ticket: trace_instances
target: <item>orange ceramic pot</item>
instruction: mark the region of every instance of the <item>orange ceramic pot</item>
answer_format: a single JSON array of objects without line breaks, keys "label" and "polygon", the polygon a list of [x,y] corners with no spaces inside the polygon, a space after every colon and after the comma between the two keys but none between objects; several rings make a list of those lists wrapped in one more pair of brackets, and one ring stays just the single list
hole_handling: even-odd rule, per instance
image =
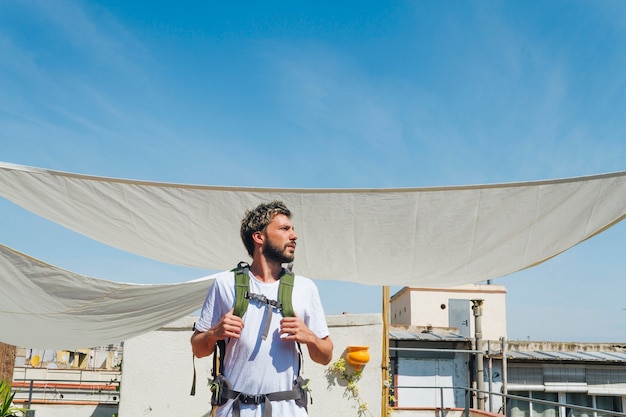
[{"label": "orange ceramic pot", "polygon": [[348,346],[347,348],[346,361],[353,366],[358,370],[370,360],[370,355],[368,350],[370,346]]}]

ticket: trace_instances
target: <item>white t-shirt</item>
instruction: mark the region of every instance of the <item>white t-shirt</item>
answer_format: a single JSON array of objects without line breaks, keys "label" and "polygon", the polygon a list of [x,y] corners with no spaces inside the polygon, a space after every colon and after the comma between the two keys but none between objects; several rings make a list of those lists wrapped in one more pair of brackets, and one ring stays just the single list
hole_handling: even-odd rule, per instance
[{"label": "white t-shirt", "polygon": [[[243,318],[244,326],[240,339],[228,339],[224,364],[224,374],[230,381],[235,391],[253,395],[291,390],[298,372],[299,362],[296,342],[281,340],[279,330],[282,316],[278,310],[256,300],[250,300],[248,308]],[[311,279],[295,275],[292,299],[293,309],[315,335],[322,339],[329,335],[324,313],[317,288]],[[206,331],[217,324],[222,317],[235,305],[235,281],[233,272],[226,271],[217,275],[204,303],[196,328],[200,331]],[[271,402],[273,417],[294,416],[307,416],[305,409],[296,405],[294,400]],[[267,284],[260,281],[250,272],[250,293],[261,294],[271,300],[278,300],[279,281]],[[240,404],[240,417],[262,417],[264,405],[252,405]],[[272,309],[271,321],[267,339],[262,340],[267,307]],[[226,417],[231,415],[232,401],[228,402],[217,410],[217,416]]]}]

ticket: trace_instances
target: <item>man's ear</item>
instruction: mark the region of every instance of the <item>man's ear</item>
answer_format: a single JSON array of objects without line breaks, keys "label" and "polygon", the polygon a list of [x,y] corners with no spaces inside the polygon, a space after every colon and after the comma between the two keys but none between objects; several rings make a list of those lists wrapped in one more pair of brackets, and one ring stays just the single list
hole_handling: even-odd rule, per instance
[{"label": "man's ear", "polygon": [[252,238],[255,243],[262,245],[264,242],[265,238],[264,234],[260,231],[259,231],[252,233]]}]

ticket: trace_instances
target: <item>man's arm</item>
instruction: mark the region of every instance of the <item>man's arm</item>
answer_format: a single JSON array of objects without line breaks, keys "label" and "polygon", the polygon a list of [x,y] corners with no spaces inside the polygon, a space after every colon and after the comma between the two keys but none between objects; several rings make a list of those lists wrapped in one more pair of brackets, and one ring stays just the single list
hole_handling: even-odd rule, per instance
[{"label": "man's arm", "polygon": [[306,345],[309,352],[309,355],[314,362],[324,365],[328,364],[332,360],[333,344],[329,336],[320,338],[312,332],[299,316],[294,317],[286,317],[281,320],[281,326],[280,331],[282,340],[295,341]]},{"label": "man's arm", "polygon": [[215,349],[216,343],[218,339],[210,336],[210,331],[203,332],[196,330],[192,336],[191,339],[192,350],[194,355],[199,358],[211,355]]},{"label": "man's arm", "polygon": [[191,338],[191,342],[193,354],[199,358],[210,355],[214,352],[217,341],[228,338],[239,338],[244,325],[243,320],[239,317],[232,314],[233,310],[231,309],[227,314],[223,316],[219,322],[212,328],[204,332],[197,330],[194,333]]},{"label": "man's arm", "polygon": [[333,345],[332,341],[329,336],[320,339],[316,337],[317,340],[313,343],[307,343],[307,347],[311,358],[314,362],[324,365],[327,365],[332,360]]}]

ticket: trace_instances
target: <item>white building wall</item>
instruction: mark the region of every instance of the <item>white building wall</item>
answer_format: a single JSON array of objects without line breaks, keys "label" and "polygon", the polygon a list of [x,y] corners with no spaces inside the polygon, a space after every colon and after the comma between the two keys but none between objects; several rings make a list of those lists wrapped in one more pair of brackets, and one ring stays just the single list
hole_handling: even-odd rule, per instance
[{"label": "white building wall", "polygon": [[[195,317],[187,317],[165,327],[126,341],[124,345],[124,358],[119,417],[134,417],[138,416],[159,417],[181,416],[190,417],[207,417],[210,410],[210,393],[207,384],[212,366],[211,357],[196,359],[197,381],[196,396],[190,396],[193,369],[191,347],[189,342]],[[370,345],[370,362],[364,367],[363,376],[359,383],[360,395],[373,415],[379,415],[381,406],[382,319],[379,314],[328,316],[327,319],[334,344],[333,361],[345,354],[347,345]],[[326,373],[328,367],[316,364],[309,359],[306,347],[302,347],[305,358],[303,377],[311,379],[313,405],[309,405],[309,417],[352,417],[358,415],[355,400],[345,396],[345,385]]]},{"label": "white building wall", "polygon": [[31,408],[34,412],[35,417],[113,417],[117,412],[117,405],[91,405],[55,404],[34,404]]},{"label": "white building wall", "polygon": [[390,305],[390,320],[391,324],[406,325],[412,325],[411,300],[411,292],[409,288],[406,288],[392,298]]}]

